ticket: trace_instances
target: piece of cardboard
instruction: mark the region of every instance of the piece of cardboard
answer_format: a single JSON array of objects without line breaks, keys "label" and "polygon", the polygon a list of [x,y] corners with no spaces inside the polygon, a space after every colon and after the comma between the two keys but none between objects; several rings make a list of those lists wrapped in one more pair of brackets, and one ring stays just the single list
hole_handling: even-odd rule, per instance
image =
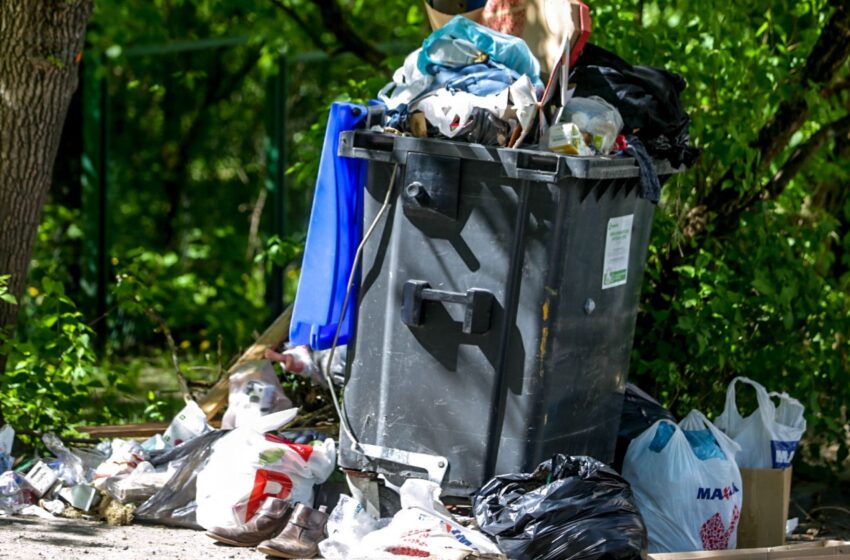
[{"label": "piece of cardboard", "polygon": [[701,560],[705,559],[718,560],[771,560],[812,559],[850,558],[850,542],[830,540],[775,547],[718,551],[648,554],[648,560]]},{"label": "piece of cardboard", "polygon": [[432,30],[435,30],[445,25],[456,15],[462,15],[478,23],[482,23],[482,15],[484,11],[484,8],[480,8],[472,11],[460,13],[445,13],[437,10],[425,2],[425,8]]},{"label": "piece of cardboard", "polygon": [[738,549],[773,547],[785,545],[786,522],[788,518],[792,471],[791,467],[784,469],[741,469],[743,504],[737,536]]},{"label": "piece of cardboard", "polygon": [[25,481],[33,490],[38,498],[42,497],[56,482],[58,478],[58,473],[41,461],[38,461],[24,477]]}]

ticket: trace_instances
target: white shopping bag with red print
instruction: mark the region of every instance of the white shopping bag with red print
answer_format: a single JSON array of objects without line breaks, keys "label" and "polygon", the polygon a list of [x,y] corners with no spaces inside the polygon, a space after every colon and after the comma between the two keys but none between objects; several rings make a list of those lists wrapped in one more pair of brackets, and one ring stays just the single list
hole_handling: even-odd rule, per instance
[{"label": "white shopping bag with red print", "polygon": [[701,412],[693,411],[677,425],[667,420],[660,420],[631,442],[624,461],[623,476],[631,484],[637,504],[646,523],[650,553],[735,549],[742,502],[742,484],[740,472],[735,457],[740,448],[736,443],[718,429]]},{"label": "white shopping bag with red print", "polygon": [[266,499],[279,498],[312,506],[314,485],[322,483],[331,475],[336,463],[336,452],[333,440],[329,439],[316,446],[293,444],[277,436],[266,433],[256,427],[239,427],[215,443],[209,461],[197,476],[197,523],[206,529],[236,527],[251,520]]}]

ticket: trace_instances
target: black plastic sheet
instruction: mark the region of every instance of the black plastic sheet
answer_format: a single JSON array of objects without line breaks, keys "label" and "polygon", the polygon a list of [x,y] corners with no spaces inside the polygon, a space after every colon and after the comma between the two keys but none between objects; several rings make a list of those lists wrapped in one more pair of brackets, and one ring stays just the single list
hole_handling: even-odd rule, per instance
[{"label": "black plastic sheet", "polygon": [[572,457],[559,454],[538,466],[533,473],[499,475],[490,481],[475,495],[473,510],[480,529],[495,538],[499,546],[508,558],[523,560],[602,560],[630,560],[646,558],[647,537],[644,522],[635,504],[629,484],[609,467],[590,457]]},{"label": "black plastic sheet", "polygon": [[661,419],[669,420],[676,425],[677,421],[672,413],[666,409],[648,394],[631,383],[627,382],[613,466],[618,472],[622,472],[622,467],[626,452],[631,441],[637,437]]}]

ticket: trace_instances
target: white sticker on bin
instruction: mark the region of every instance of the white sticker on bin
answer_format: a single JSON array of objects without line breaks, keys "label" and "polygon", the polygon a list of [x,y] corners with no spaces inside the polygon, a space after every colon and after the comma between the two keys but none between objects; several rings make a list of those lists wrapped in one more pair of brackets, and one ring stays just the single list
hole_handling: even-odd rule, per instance
[{"label": "white sticker on bin", "polygon": [[628,269],[632,227],[634,214],[612,218],[608,222],[606,236],[602,282],[602,290],[626,284],[628,279]]}]

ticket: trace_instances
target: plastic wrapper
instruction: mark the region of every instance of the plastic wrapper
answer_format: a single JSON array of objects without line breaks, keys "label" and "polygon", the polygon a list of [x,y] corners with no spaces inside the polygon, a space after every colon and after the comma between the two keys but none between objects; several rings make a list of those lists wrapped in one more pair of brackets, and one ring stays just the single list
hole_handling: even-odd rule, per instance
[{"label": "plastic wrapper", "polygon": [[330,559],[348,559],[356,556],[363,538],[370,533],[388,524],[390,519],[378,520],[371,516],[357,500],[347,495],[341,495],[337,504],[329,515],[327,525],[328,538],[319,543],[319,549],[323,558]]},{"label": "plastic wrapper", "polygon": [[[728,388],[724,412],[716,419],[716,425],[740,445],[741,449],[735,457],[740,468],[765,468],[782,469],[790,467],[800,440],[806,428],[806,421],[804,417],[804,406],[797,400],[784,393],[769,392],[760,384],[745,377],[738,377],[731,382]],[[756,392],[758,407],[750,416],[743,418],[738,409],[736,399],[736,385],[739,382],[750,385]],[[779,399],[779,407],[773,403],[773,398]]]},{"label": "plastic wrapper", "polygon": [[45,445],[57,458],[61,464],[59,468],[59,478],[65,484],[71,486],[87,482],[86,471],[82,459],[68,449],[58,437],[51,433],[43,435],[42,440]]},{"label": "plastic wrapper", "polygon": [[27,505],[25,502],[18,478],[15,473],[10,470],[0,475],[0,513],[10,515],[14,514]]},{"label": "plastic wrapper", "polygon": [[206,433],[212,430],[207,421],[206,415],[195,401],[191,400],[187,400],[186,405],[176,417],[174,418],[162,437],[167,446],[176,446]]},{"label": "plastic wrapper", "polygon": [[379,558],[410,557],[439,558],[445,560],[462,560],[470,557],[479,558],[505,558],[501,550],[483,533],[463,526],[452,517],[439,500],[441,490],[439,484],[419,479],[407,479],[400,489],[401,509],[384,528],[369,533],[362,540],[356,552],[348,558]]},{"label": "plastic wrapper", "polygon": [[15,433],[14,429],[8,425],[4,425],[0,430],[0,473],[11,470],[14,463],[14,458],[11,456]]},{"label": "plastic wrapper", "polygon": [[125,475],[106,479],[103,485],[103,490],[114,499],[123,504],[140,504],[148,499],[165,486],[173,472],[157,472],[150,463],[144,462],[139,465],[132,473]]},{"label": "plastic wrapper", "polygon": [[197,476],[197,522],[208,530],[215,528],[232,528],[251,520],[265,500],[272,497],[309,504],[313,502],[313,486],[327,480],[336,465],[336,450],[332,438],[314,446],[294,444],[254,427],[240,427],[232,431],[216,443],[207,465]]},{"label": "plastic wrapper", "polygon": [[562,122],[571,122],[577,125],[582,132],[590,136],[584,141],[591,146],[598,154],[605,155],[609,154],[614,145],[616,139],[623,127],[623,120],[618,110],[612,105],[600,97],[593,96],[588,98],[574,97],[566,104],[562,118]]},{"label": "plastic wrapper", "polygon": [[134,441],[114,439],[111,447],[112,453],[108,459],[99,465],[95,472],[94,477],[99,488],[102,486],[103,479],[118,476],[132,472],[136,467],[147,459],[147,454],[141,446],[141,445]]},{"label": "plastic wrapper", "polygon": [[590,457],[572,457],[559,454],[537,467],[533,473],[499,475],[487,483],[474,498],[473,509],[476,520],[482,531],[494,537],[502,551],[511,559],[581,560],[606,559],[637,560],[645,557],[647,543],[646,530],[628,483],[609,467]]},{"label": "plastic wrapper", "polygon": [[212,452],[212,444],[225,435],[226,431],[212,431],[172,450],[170,454],[159,457],[160,464],[168,464],[169,472],[173,473],[164,486],[135,510],[134,518],[142,521],[172,526],[196,529],[201,529],[196,520],[196,484],[198,472],[202,470]]},{"label": "plastic wrapper", "polygon": [[730,550],[736,548],[738,523],[740,519],[742,503],[742,480],[735,456],[740,447],[718,429],[701,413],[694,410],[677,425],[662,419],[632,441],[626,454],[622,475],[632,486],[637,504],[644,518],[647,528],[650,552],[682,552],[708,550]]},{"label": "plastic wrapper", "polygon": [[228,407],[222,420],[222,429],[230,429],[242,426],[258,417],[292,408],[292,402],[287,398],[270,361],[266,360],[256,360],[240,365],[229,378],[229,394]]}]

